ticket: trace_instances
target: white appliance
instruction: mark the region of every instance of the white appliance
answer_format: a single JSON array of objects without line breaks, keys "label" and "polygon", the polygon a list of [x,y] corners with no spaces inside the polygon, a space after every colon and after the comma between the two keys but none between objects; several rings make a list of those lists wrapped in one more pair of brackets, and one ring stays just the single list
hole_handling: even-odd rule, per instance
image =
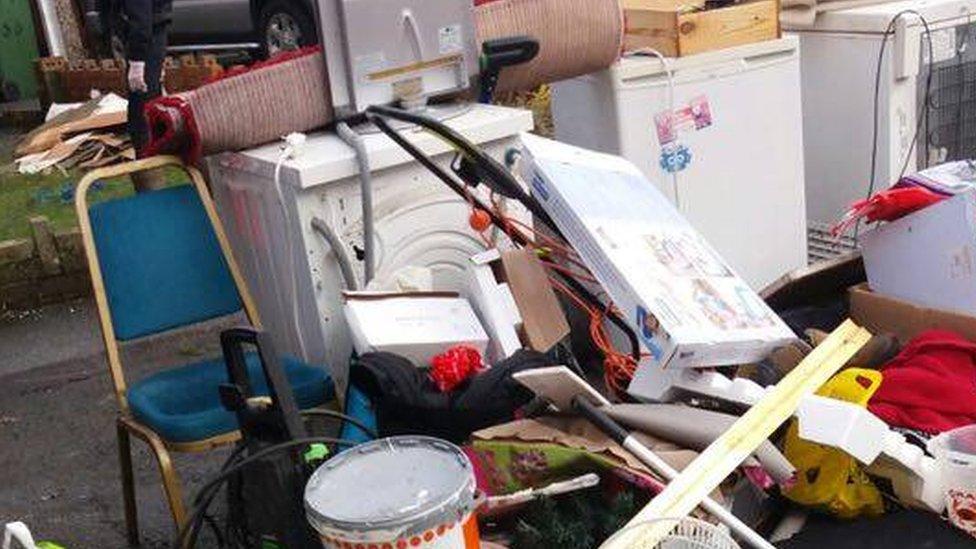
[{"label": "white appliance", "polygon": [[810,224],[811,248],[832,245],[824,230],[839,220],[852,202],[866,197],[870,183],[874,95],[878,60],[885,31],[900,12],[913,9],[923,16],[932,30],[932,58],[934,62],[928,125],[922,124],[917,143],[910,155],[917,122],[925,108],[923,100],[929,59],[927,40],[921,20],[914,14],[902,14],[888,37],[881,66],[879,92],[877,165],[875,171],[875,191],[893,184],[902,172],[910,173],[928,162],[976,157],[976,26],[976,0],[913,0],[821,13],[811,28],[793,30],[800,39],[808,218]]},{"label": "white appliance", "polygon": [[355,114],[374,104],[388,104],[402,100],[414,104],[421,103],[429,97],[467,89],[472,76],[478,72],[478,59],[473,12],[470,0],[368,0],[315,0],[315,4],[328,72],[328,98],[340,116]]},{"label": "white appliance", "polygon": [[[759,289],[791,270],[806,264],[799,60],[797,39],[786,38],[668,60],[674,79],[674,112],[668,123],[669,81],[662,61],[650,56],[627,56],[608,70],[554,84],[552,105],[557,140],[619,155],[631,161],[677,205],[681,212],[730,265],[753,289]],[[675,181],[661,161],[680,168]]]},{"label": "white appliance", "polygon": [[[352,344],[342,310],[344,286],[335,254],[322,236],[312,228],[312,218],[319,218],[337,235],[353,258],[360,285],[363,277],[361,261],[355,261],[355,253],[362,249],[362,216],[360,186],[354,152],[333,133],[312,134],[295,159],[285,161],[280,172],[287,219],[275,191],[274,170],[283,150],[280,142],[237,153],[225,153],[208,159],[211,181],[220,216],[224,220],[235,255],[254,294],[265,328],[272,333],[279,351],[329,366],[340,389],[345,387]],[[464,285],[464,271],[471,256],[485,249],[479,236],[468,228],[469,205],[385,136],[377,133],[364,136],[372,177],[375,227],[376,281],[382,281],[406,265],[432,268],[434,289],[461,291]],[[494,157],[502,160],[507,149],[518,147],[518,134],[533,128],[531,111],[475,104],[469,111],[445,122]],[[432,134],[411,128],[400,131],[445,169],[453,158],[453,150]],[[522,209],[513,207],[512,214],[527,222],[528,216]]]}]

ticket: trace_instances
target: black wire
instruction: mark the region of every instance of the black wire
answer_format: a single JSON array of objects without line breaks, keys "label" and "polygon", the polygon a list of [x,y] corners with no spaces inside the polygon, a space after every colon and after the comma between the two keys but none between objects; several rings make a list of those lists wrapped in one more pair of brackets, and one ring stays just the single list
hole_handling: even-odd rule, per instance
[{"label": "black wire", "polygon": [[[880,83],[884,54],[889,36],[893,33],[895,25],[901,16],[911,14],[917,16],[923,24],[928,43],[929,60],[925,91],[923,98],[924,113],[918,119],[911,144],[906,154],[905,160],[898,178],[903,177],[915,148],[923,121],[926,120],[931,91],[931,85],[934,55],[930,26],[924,16],[914,9],[906,9],[895,14],[889,22],[883,35],[876,66],[875,80],[873,98],[872,137],[869,183],[865,199],[869,199],[873,195],[876,182],[876,172],[878,152],[878,143],[879,131],[878,127],[880,96]],[[859,219],[854,225],[853,239],[855,247],[858,245],[861,220]]]},{"label": "black wire", "polygon": [[960,38],[957,46],[956,55],[957,60],[956,69],[959,89],[957,106],[956,129],[956,145],[953,157],[953,160],[959,160],[964,159],[965,152],[963,147],[964,137],[964,112],[963,105],[966,95],[967,88],[966,73],[964,61],[964,56],[968,43],[971,29],[971,25],[966,25]]},{"label": "black wire", "polygon": [[487,177],[485,184],[504,196],[518,200],[539,220],[558,233],[559,230],[546,211],[537,200],[524,190],[519,183],[503,165],[480,149],[447,125],[430,117],[390,107],[377,105],[367,108],[367,117],[371,113],[418,125],[428,130],[457,149],[465,156],[477,163],[480,168],[484,170]]},{"label": "black wire", "polygon": [[[923,116],[916,122],[916,126],[912,141],[898,177],[900,180],[905,174],[912,155],[913,151],[922,152],[917,150],[918,139],[923,120],[927,128],[928,125],[929,113],[929,107],[931,99],[931,86],[934,64],[934,54],[931,28],[927,20],[920,13],[915,12],[923,24],[928,47],[928,69],[926,77],[925,91],[923,97]],[[928,167],[928,155],[926,150],[922,155],[923,161],[923,167]]]},{"label": "black wire", "polygon": [[347,421],[357,427],[364,433],[374,439],[379,438],[378,433],[363,422],[356,418],[334,410],[324,409],[308,409],[300,412],[302,416],[324,416]]},{"label": "black wire", "polygon": [[[233,475],[261,459],[276,452],[293,448],[298,446],[322,443],[337,445],[356,446],[355,442],[332,437],[305,437],[266,447],[259,451],[231,465],[225,464],[218,475],[212,478],[200,488],[194,501],[199,502],[185,524],[181,527],[173,544],[173,549],[189,549],[195,546],[197,530],[209,506],[219,491],[220,486]],[[186,539],[188,544],[183,544]]]},{"label": "black wire", "polygon": [[[466,187],[457,181],[449,174],[387,123],[383,117],[374,113],[368,113],[368,118],[386,135],[407,152],[418,162],[442,181],[458,195],[472,201],[477,208],[486,212],[494,225],[504,229],[505,223],[491,208],[483,204],[479,198],[468,193]],[[558,270],[554,272],[575,292],[593,306],[606,311],[607,319],[627,337],[631,347],[631,355],[635,361],[639,363],[641,359],[641,354],[639,342],[635,333],[617,313],[607,310],[606,305],[576,279]],[[516,234],[511,237],[516,244],[523,246],[527,245],[527,241]],[[558,229],[553,227],[558,235],[562,238],[561,234]],[[550,260],[541,259],[546,263],[554,263]]]},{"label": "black wire", "polygon": [[202,520],[209,526],[213,533],[217,543],[218,548],[222,548],[226,547],[225,540],[213,516],[204,512]]}]

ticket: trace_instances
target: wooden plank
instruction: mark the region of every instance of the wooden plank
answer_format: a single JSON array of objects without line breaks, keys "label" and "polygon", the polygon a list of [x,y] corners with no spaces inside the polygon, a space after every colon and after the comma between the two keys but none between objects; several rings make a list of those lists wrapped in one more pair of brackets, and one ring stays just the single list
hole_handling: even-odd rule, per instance
[{"label": "wooden plank", "polygon": [[678,18],[678,43],[679,55],[687,55],[778,38],[779,28],[777,2],[773,0],[760,1],[744,3],[720,9],[680,14]]},{"label": "wooden plank", "polygon": [[632,51],[643,48],[652,48],[669,57],[682,56],[778,38],[780,34],[778,15],[779,5],[778,0],[757,0],[717,9],[703,10],[703,3],[693,0],[624,0],[626,21],[625,50]]},{"label": "wooden plank", "polygon": [[705,4],[705,0],[624,0],[620,3],[625,10],[650,11],[663,11],[680,12],[703,8]]},{"label": "wooden plank", "polygon": [[673,11],[643,10],[626,10],[626,31],[624,45],[626,51],[633,51],[645,48],[653,48],[666,57],[675,57],[679,56],[677,25],[677,13]]}]

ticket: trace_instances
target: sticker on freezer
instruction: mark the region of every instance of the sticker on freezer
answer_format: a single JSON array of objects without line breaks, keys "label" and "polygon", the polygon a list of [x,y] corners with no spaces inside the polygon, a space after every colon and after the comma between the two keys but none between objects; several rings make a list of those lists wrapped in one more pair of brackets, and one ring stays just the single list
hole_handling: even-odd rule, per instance
[{"label": "sticker on freezer", "polygon": [[659,142],[662,146],[676,141],[680,133],[702,130],[712,125],[713,119],[711,108],[706,96],[702,95],[691,99],[686,105],[678,107],[673,111],[663,110],[654,116],[655,125]]}]

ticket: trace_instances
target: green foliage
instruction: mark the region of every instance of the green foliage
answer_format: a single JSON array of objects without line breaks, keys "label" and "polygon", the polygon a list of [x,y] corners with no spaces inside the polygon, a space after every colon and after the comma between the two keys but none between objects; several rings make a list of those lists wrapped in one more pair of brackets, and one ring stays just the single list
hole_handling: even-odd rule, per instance
[{"label": "green foliage", "polygon": [[608,500],[599,489],[588,491],[554,499],[544,498],[530,504],[516,523],[512,549],[590,549],[597,546],[619,529],[639,511],[639,505],[633,492],[625,491]]}]

